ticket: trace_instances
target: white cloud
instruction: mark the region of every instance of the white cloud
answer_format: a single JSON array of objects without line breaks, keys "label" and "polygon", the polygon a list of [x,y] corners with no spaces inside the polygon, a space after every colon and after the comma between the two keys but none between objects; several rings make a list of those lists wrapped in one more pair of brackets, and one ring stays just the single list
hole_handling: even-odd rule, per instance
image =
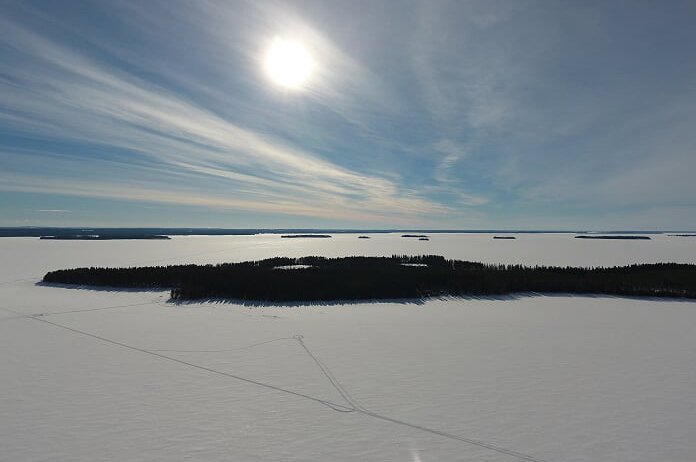
[{"label": "white cloud", "polygon": [[[66,46],[58,44],[8,21],[0,20],[5,32],[2,39],[22,54],[22,61],[6,72],[13,80],[0,82],[0,105],[4,122],[18,131],[64,139],[72,142],[123,149],[140,154],[143,159],[160,162],[164,171],[180,172],[229,180],[228,193],[237,198],[231,199],[144,188],[118,190],[118,186],[78,181],[43,181],[48,179],[24,177],[25,183],[7,182],[2,186],[7,190],[13,183],[16,189],[101,197],[115,197],[131,200],[156,201],[326,217],[340,215],[368,221],[401,215],[408,221],[418,215],[444,212],[448,208],[401,189],[392,179],[362,173],[339,166],[312,153],[290,145],[265,133],[255,132],[233,123],[178,95],[109,66],[97,62]],[[92,147],[88,158],[99,160],[98,148]]]}]

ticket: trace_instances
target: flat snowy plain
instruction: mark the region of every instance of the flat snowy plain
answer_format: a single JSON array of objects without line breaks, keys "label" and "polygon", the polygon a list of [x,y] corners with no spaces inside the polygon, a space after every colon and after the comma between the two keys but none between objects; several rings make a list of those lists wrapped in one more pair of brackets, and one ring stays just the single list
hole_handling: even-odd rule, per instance
[{"label": "flat snowy plain", "polygon": [[617,265],[645,262],[696,262],[696,239],[655,235],[651,241],[574,240],[572,234],[519,234],[516,240],[493,240],[491,234],[431,235],[431,241],[402,238],[397,234],[374,234],[370,240],[339,234],[330,239],[281,239],[279,235],[203,237],[176,237],[169,241],[41,241],[35,238],[0,238],[0,461],[487,461],[544,460],[549,462],[612,461],[696,461],[696,302],[602,297],[537,296],[281,307],[246,306],[234,303],[170,305],[166,292],[116,292],[35,286],[47,270],[83,266],[118,266],[239,261],[276,256],[430,254],[482,262],[569,265]]}]

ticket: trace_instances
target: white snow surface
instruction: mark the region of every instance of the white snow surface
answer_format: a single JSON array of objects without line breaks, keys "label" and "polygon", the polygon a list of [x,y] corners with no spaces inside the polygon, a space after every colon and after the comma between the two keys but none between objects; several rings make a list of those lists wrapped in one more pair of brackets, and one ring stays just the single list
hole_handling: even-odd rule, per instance
[{"label": "white snow surface", "polygon": [[0,461],[516,461],[696,461],[696,302],[605,297],[531,296],[300,306],[259,306],[230,303],[167,304],[168,293],[72,289],[35,285],[47,270],[81,266],[122,266],[239,261],[277,256],[431,254],[482,262],[569,265],[610,265],[667,261],[696,263],[696,239],[655,235],[651,241],[583,241],[566,234],[518,235],[516,240],[493,240],[491,235],[434,235],[425,243],[389,234],[373,234],[369,241],[338,233],[331,239],[286,240],[277,235],[201,237],[176,237],[168,241],[66,241],[13,238],[0,238]]},{"label": "white snow surface", "polygon": [[311,268],[313,267],[310,265],[297,264],[293,265],[286,265],[278,266],[274,267],[274,269],[283,270],[306,269]]}]

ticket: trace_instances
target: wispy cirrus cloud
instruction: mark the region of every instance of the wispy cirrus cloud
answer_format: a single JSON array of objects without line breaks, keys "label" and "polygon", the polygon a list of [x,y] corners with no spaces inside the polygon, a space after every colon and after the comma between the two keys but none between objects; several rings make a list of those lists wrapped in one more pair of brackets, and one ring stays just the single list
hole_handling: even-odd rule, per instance
[{"label": "wispy cirrus cloud", "polygon": [[[244,2],[162,0],[84,3],[74,10],[52,3],[9,1],[0,20],[0,153],[3,190],[163,204],[229,211],[259,211],[268,222],[287,223],[286,217],[313,217],[326,223],[341,221],[374,226],[408,223],[436,226],[547,226],[615,222],[648,224],[674,213],[673,222],[685,223],[680,214],[696,194],[689,172],[694,169],[696,52],[692,25],[696,10],[689,2],[676,1],[667,9],[645,2],[546,4],[524,0],[369,2]],[[317,71],[302,93],[286,92],[270,85],[262,71],[263,48],[277,35],[304,42],[316,59]]]},{"label": "wispy cirrus cloud", "polygon": [[47,136],[85,145],[80,149],[85,162],[99,162],[101,146],[127,151],[135,164],[140,160],[157,163],[162,170],[186,174],[190,177],[212,177],[229,186],[227,190],[235,199],[216,197],[199,184],[197,193],[175,191],[168,183],[159,183],[156,187],[120,188],[96,181],[58,180],[27,175],[3,181],[3,189],[101,197],[266,211],[276,213],[331,217],[337,213],[358,221],[407,220],[423,214],[445,212],[449,209],[400,187],[391,180],[342,167],[313,153],[289,144],[271,135],[242,127],[181,96],[127,72],[99,62],[64,44],[58,43],[7,20],[0,20],[4,31],[2,40],[20,55],[16,66],[6,70],[0,84],[0,118],[4,125],[27,135]]},{"label": "wispy cirrus cloud", "polygon": [[[607,221],[610,209],[630,222],[648,228],[657,204],[663,207],[691,204],[694,188],[686,173],[694,168],[693,148],[696,93],[689,79],[696,77],[696,52],[686,44],[693,35],[685,24],[696,16],[696,10],[685,2],[677,2],[672,9],[660,9],[645,3],[639,5],[623,3],[586,8],[581,5],[543,5],[533,2],[473,2],[457,2],[422,3],[411,43],[411,63],[423,105],[433,119],[438,121],[436,132],[440,140],[431,146],[439,155],[432,175],[442,188],[454,184],[466,195],[466,187],[478,182],[473,191],[479,191],[484,178],[487,194],[505,198],[504,208],[520,223],[520,213],[539,218],[544,213],[555,216],[576,214],[566,222],[586,223]],[[679,215],[671,221],[685,223]],[[629,208],[635,217],[626,218]]]}]

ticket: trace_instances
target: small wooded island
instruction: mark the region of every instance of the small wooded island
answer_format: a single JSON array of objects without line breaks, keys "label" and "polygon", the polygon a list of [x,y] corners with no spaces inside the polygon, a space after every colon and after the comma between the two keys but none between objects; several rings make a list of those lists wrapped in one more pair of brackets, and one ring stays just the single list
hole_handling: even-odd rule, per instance
[{"label": "small wooded island", "polygon": [[257,261],[211,265],[186,265],[122,268],[84,268],[60,270],[46,273],[43,282],[88,286],[107,286],[116,288],[171,289],[171,298],[177,300],[194,300],[219,298],[279,302],[298,302],[412,298],[439,296],[498,295],[528,292],[546,293],[601,294],[633,296],[696,298],[696,265],[671,263],[645,264],[606,268],[595,268],[497,265],[445,259],[441,256],[394,256],[390,257],[353,257],[335,258],[313,257],[291,258],[280,257]]},{"label": "small wooded island", "polygon": [[647,236],[627,235],[578,235],[574,237],[577,239],[596,239],[617,240],[651,240],[651,237]]}]

